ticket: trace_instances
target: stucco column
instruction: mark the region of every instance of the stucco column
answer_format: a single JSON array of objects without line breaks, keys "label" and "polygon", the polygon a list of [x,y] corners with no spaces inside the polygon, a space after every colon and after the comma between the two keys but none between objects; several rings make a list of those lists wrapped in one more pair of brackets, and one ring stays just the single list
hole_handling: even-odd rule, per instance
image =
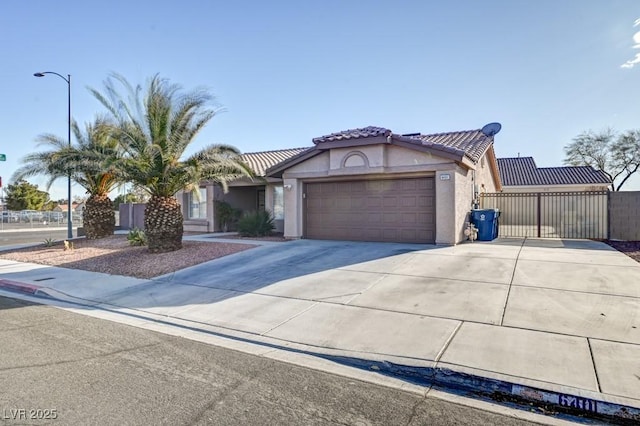
[{"label": "stucco column", "polygon": [[269,184],[265,184],[265,210],[270,212],[273,213],[274,199],[274,192],[273,185]]},{"label": "stucco column", "polygon": [[183,215],[183,218],[188,218],[188,204],[187,200],[185,200],[187,193],[181,190],[176,193],[175,197],[181,208],[181,211]]},{"label": "stucco column", "polygon": [[285,211],[284,216],[284,237],[287,238],[297,239],[302,237],[302,230],[303,212],[302,208],[304,201],[302,197],[302,184],[296,179],[289,179],[285,177],[283,180],[284,194],[284,207]]},{"label": "stucco column", "polygon": [[455,232],[456,202],[456,187],[456,176],[455,169],[450,170],[436,172],[435,181],[436,203],[435,201],[436,215],[436,244],[451,245],[456,243]]},{"label": "stucco column", "polygon": [[458,243],[463,241],[467,238],[464,234],[465,225],[470,219],[469,214],[471,210],[475,194],[474,186],[478,183],[473,179],[476,174],[473,170],[468,170],[458,167],[457,169],[455,182],[456,190],[456,200],[455,229],[455,239],[454,243]]},{"label": "stucco column", "polygon": [[214,232],[216,228],[217,223],[216,222],[216,215],[214,199],[214,186],[215,185],[211,184],[206,186],[206,208],[207,228],[207,232]]}]

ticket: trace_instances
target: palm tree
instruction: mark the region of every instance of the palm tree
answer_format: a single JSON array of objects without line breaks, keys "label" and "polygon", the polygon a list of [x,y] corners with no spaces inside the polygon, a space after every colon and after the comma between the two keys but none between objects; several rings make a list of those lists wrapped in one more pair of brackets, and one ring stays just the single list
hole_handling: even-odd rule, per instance
[{"label": "palm tree", "polygon": [[[227,191],[227,182],[242,177],[252,177],[252,172],[240,159],[238,149],[227,145],[212,145],[184,159],[185,150],[217,111],[208,106],[213,97],[203,89],[182,93],[179,85],[171,84],[157,75],[150,79],[144,92],[140,85],[134,87],[122,76],[114,73],[105,83],[105,95],[91,88],[93,94],[107,109],[118,123],[113,134],[118,139],[124,155],[118,167],[125,180],[145,189],[151,195],[145,210],[145,232],[147,236],[149,250],[154,253],[173,251],[182,248],[183,218],[181,207],[174,195],[179,191],[196,189],[202,181],[216,182]],[[120,83],[126,91],[124,96],[115,89],[115,82]]]},{"label": "palm tree", "polygon": [[71,122],[76,144],[70,147],[67,140],[52,134],[42,134],[37,139],[39,146],[48,146],[47,150],[30,154],[22,159],[23,166],[14,173],[11,179],[16,180],[37,175],[48,175],[47,189],[49,189],[55,180],[70,175],[72,180],[84,188],[89,196],[83,214],[83,219],[86,238],[91,239],[102,238],[113,234],[115,223],[115,217],[109,193],[119,183],[115,166],[119,154],[117,140],[111,137],[108,131],[113,126],[104,118],[96,118],[93,123],[87,123],[83,132],[75,121]]}]

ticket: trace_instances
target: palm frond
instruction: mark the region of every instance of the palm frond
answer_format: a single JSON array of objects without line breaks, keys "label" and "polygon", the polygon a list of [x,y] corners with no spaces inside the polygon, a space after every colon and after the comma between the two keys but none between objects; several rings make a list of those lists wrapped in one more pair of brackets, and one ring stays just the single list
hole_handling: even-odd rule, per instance
[{"label": "palm frond", "polygon": [[69,147],[69,141],[52,134],[43,134],[37,137],[38,146],[47,146],[47,150],[33,153],[26,156],[22,159],[22,165],[14,174],[14,179],[21,179],[38,175],[47,176],[47,190],[56,179],[70,176],[72,180],[81,186],[90,194],[105,194],[112,190],[120,181],[121,175],[116,171],[120,156],[119,145],[112,135],[111,129],[113,125],[106,117],[97,117],[93,123],[87,123],[82,130],[74,120],[71,127],[75,142]]},{"label": "palm frond", "polygon": [[170,197],[180,190],[196,187],[204,180],[219,182],[225,189],[229,181],[243,177],[251,178],[253,175],[249,167],[240,161],[240,153],[236,148],[226,145],[216,145],[208,147],[185,159],[185,152],[202,130],[220,109],[212,105],[214,98],[208,91],[201,88],[186,92],[177,84],[173,84],[156,74],[148,80],[144,89],[133,85],[120,75],[114,73],[105,83],[105,93],[91,92],[105,107],[117,125],[112,134],[119,144],[122,154],[118,163],[118,177],[144,188],[153,196]]}]

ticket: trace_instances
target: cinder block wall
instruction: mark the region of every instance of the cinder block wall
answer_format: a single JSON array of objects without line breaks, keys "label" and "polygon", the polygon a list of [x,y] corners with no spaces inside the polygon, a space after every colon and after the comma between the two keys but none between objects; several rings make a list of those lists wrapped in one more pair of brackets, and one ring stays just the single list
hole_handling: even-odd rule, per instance
[{"label": "cinder block wall", "polygon": [[640,240],[640,191],[634,191],[630,192],[610,192],[610,238],[615,239],[632,241],[636,241]]},{"label": "cinder block wall", "polygon": [[144,211],[146,207],[146,203],[122,203],[119,207],[119,223],[122,229],[131,229],[135,228],[144,229]]}]

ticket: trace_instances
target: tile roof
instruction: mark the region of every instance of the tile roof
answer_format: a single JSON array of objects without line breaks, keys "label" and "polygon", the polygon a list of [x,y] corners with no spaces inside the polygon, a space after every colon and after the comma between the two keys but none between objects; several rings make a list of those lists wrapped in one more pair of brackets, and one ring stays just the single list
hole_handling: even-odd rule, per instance
[{"label": "tile roof", "polygon": [[391,130],[384,128],[372,126],[361,128],[351,129],[338,132],[327,135],[314,138],[312,140],[314,144],[322,142],[329,142],[353,139],[382,136],[387,136],[391,134]]},{"label": "tile roof", "polygon": [[451,151],[457,151],[463,154],[474,162],[477,162],[494,140],[493,136],[487,136],[479,129],[474,130],[451,132],[423,135],[417,135],[411,137],[418,139],[426,146],[432,146],[437,149],[438,145]]},{"label": "tile roof", "polygon": [[293,148],[291,149],[286,149],[261,152],[245,153],[241,155],[241,159],[245,163],[255,172],[257,176],[265,176],[265,172],[268,168],[272,167],[309,149],[310,148]]},{"label": "tile roof", "polygon": [[517,158],[498,158],[497,161],[502,184],[506,186],[552,185],[593,184],[610,184],[611,180],[601,171],[596,170],[590,166],[576,166],[554,167],[538,168],[535,163],[533,157],[519,157]]},{"label": "tile roof", "polygon": [[392,136],[394,139],[402,141],[429,147],[438,150],[462,156],[466,156],[474,162],[477,162],[485,151],[493,142],[493,136],[487,136],[480,130],[475,130],[451,132],[424,135],[419,133],[407,135],[393,134],[391,130],[381,127],[370,126],[362,128],[351,129],[319,137],[313,139],[314,144],[380,136]]},{"label": "tile roof", "polygon": [[[57,207],[61,209],[63,211],[67,211],[68,209],[68,204],[58,204]],[[83,203],[78,203],[74,202],[71,206],[72,210],[74,210]]]}]

